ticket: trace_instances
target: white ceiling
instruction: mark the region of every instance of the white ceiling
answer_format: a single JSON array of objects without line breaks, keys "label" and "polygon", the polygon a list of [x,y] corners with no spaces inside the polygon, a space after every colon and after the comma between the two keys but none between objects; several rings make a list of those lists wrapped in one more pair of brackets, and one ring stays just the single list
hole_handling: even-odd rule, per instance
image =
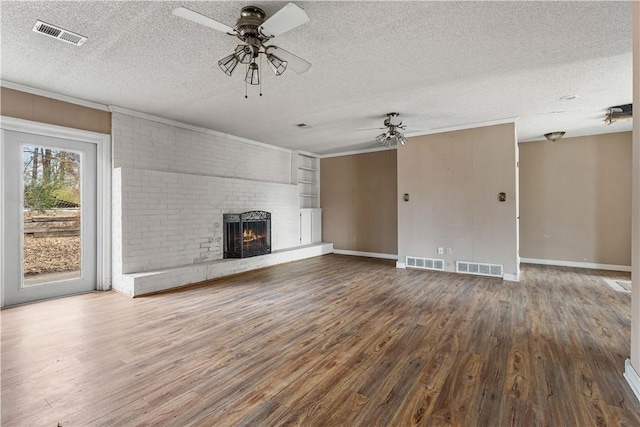
[{"label": "white ceiling", "polygon": [[[272,43],[312,62],[309,72],[299,75],[289,70],[277,78],[267,69],[263,76],[263,97],[259,97],[255,87],[249,87],[249,99],[244,99],[244,76],[240,67],[231,78],[220,71],[216,61],[230,53],[239,41],[233,37],[173,16],[170,11],[181,5],[233,26],[241,8],[250,4],[263,8],[270,17],[286,2],[236,1],[220,2],[108,1],[4,1],[0,2],[1,24],[1,80],[104,104],[108,104],[176,120],[291,149],[300,149],[322,154],[377,146],[375,137],[380,126],[387,112],[398,111],[408,126],[406,134],[421,134],[518,117],[517,125],[519,141],[539,140],[546,131],[566,130],[567,137],[631,130],[631,122],[619,122],[607,127],[603,121],[606,107],[632,102],[632,2],[390,2],[295,2],[309,14],[310,22],[274,39]],[[30,31],[38,19],[87,36],[89,40],[79,48]],[[573,101],[559,99],[567,95],[580,95]],[[306,123],[311,127],[301,130],[296,123]]]}]

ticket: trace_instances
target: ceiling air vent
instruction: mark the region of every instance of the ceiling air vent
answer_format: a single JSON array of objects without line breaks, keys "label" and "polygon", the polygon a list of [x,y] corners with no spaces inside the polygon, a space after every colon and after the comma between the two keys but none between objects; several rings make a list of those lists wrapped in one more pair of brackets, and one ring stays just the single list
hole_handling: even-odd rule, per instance
[{"label": "ceiling air vent", "polygon": [[68,43],[80,46],[86,42],[87,38],[78,34],[65,30],[61,28],[38,20],[35,24],[32,30],[37,33],[61,40]]}]

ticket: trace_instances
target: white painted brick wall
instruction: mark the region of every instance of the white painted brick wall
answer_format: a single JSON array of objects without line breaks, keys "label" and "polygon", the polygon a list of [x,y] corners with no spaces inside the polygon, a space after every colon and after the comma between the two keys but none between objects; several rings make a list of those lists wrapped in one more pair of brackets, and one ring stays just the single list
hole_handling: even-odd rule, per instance
[{"label": "white painted brick wall", "polygon": [[212,177],[126,168],[120,168],[113,172],[121,186],[120,199],[114,201],[114,213],[120,212],[120,218],[113,222],[121,226],[121,257],[114,253],[114,260],[120,258],[124,274],[158,269],[222,259],[223,213],[239,213],[252,210],[264,210],[272,213],[272,250],[279,250],[299,245],[299,227],[298,192],[295,185],[217,177]]},{"label": "white painted brick wall", "polygon": [[126,167],[140,169],[183,173],[197,175],[228,177],[270,182],[291,183],[291,152],[261,147],[238,141],[228,137],[199,132],[114,112],[112,113],[113,157],[114,167]]},{"label": "white painted brick wall", "polygon": [[291,177],[291,153],[279,150],[256,146],[220,136],[198,132],[113,112],[112,123],[114,169],[113,174],[113,263],[114,288],[128,294],[133,295],[133,282],[127,279],[127,274],[190,265],[195,267],[202,263],[222,259],[222,213],[239,213],[252,210],[264,210],[272,213],[272,251],[299,246],[299,203],[297,186],[289,184]]}]

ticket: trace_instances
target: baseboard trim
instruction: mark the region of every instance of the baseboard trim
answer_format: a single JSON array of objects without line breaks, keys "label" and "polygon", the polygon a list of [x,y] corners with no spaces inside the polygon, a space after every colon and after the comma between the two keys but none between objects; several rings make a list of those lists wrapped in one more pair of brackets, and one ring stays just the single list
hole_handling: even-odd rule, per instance
[{"label": "baseboard trim", "polygon": [[406,269],[406,264],[403,262],[401,262],[397,261],[396,264],[396,268],[401,269]]},{"label": "baseboard trim", "polygon": [[332,253],[343,255],[359,256],[366,257],[397,260],[399,255],[393,254],[377,253],[360,251],[342,250],[338,249],[334,249]]},{"label": "baseboard trim", "polygon": [[637,398],[640,402],[640,377],[631,364],[630,359],[626,359],[625,364],[625,369],[624,376],[627,382]]},{"label": "baseboard trim", "polygon": [[603,278],[603,279],[614,291],[618,292],[627,293],[631,293],[631,291],[628,291],[618,284],[618,281],[608,278]]},{"label": "baseboard trim", "polygon": [[580,268],[605,270],[629,272],[631,271],[631,266],[617,265],[593,263],[579,262],[555,260],[540,259],[530,258],[521,258],[521,263],[537,264],[542,265],[548,265]]},{"label": "baseboard trim", "polygon": [[520,281],[519,276],[518,274],[513,274],[505,273],[503,276],[503,280],[509,281],[518,282]]}]

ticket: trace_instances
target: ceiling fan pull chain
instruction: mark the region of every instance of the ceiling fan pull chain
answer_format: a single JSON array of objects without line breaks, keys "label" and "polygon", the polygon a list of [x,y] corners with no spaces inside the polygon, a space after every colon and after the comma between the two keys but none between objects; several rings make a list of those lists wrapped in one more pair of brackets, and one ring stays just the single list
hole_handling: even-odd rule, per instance
[{"label": "ceiling fan pull chain", "polygon": [[263,70],[262,56],[260,56],[260,66],[258,72],[259,72],[259,76],[260,90],[259,96],[263,96],[262,91],[262,68]]},{"label": "ceiling fan pull chain", "polygon": [[[248,97],[248,91],[247,86],[248,88],[248,84],[245,78],[245,99],[249,98]],[[246,68],[248,73],[248,71],[249,65],[247,64]]]}]

